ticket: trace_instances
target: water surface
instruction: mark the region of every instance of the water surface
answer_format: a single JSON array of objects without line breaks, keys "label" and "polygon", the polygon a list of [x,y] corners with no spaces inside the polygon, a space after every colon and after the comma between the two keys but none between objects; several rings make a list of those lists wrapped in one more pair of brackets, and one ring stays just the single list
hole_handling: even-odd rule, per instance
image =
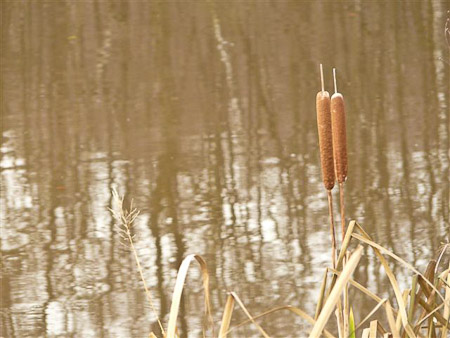
[{"label": "water surface", "polygon": [[[111,189],[115,188],[142,211],[136,223],[136,245],[159,317],[166,323],[177,270],[183,258],[192,252],[202,255],[208,263],[215,321],[219,323],[228,291],[235,291],[253,315],[279,305],[292,304],[313,314],[324,268],[330,264],[326,193],[321,183],[314,98],[319,88],[318,63],[324,63],[327,89],[332,92],[331,68],[337,67],[339,90],[346,98],[348,131],[349,177],[345,186],[348,221],[356,218],[376,240],[422,270],[449,235],[449,131],[450,76],[449,50],[443,33],[448,3],[433,1],[410,4],[348,2],[341,4],[326,2],[169,2],[41,2],[6,2],[2,5],[3,79],[1,166],[2,337],[147,337],[150,331],[159,332],[130,253],[121,244],[108,208],[112,204]],[[179,318],[181,336],[198,337],[202,331],[203,296],[197,268],[191,269]],[[388,281],[368,249],[354,277],[381,296],[389,296]],[[307,326],[301,319],[282,313],[266,317],[262,326],[274,337],[303,337]],[[351,291],[358,318],[365,316],[375,304]],[[259,336],[250,324],[234,332],[235,337]],[[402,284],[406,282],[410,273],[392,264]],[[241,311],[236,310],[233,324],[245,319]]]}]

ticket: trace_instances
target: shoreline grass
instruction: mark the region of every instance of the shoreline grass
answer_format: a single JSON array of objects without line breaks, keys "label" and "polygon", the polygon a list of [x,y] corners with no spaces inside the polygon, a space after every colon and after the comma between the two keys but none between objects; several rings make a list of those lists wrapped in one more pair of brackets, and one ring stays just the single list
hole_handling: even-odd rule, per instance
[{"label": "shoreline grass", "polygon": [[[224,338],[243,325],[253,324],[264,338],[269,336],[258,320],[268,315],[283,311],[289,311],[300,317],[312,326],[310,332],[293,332],[292,336],[304,335],[311,337],[345,337],[341,334],[336,335],[326,329],[327,325],[334,320],[332,315],[338,304],[345,288],[353,288],[366,297],[375,301],[376,305],[359,323],[355,323],[353,313],[359,310],[351,307],[351,299],[349,299],[350,309],[348,337],[356,337],[356,332],[361,331],[364,337],[446,337],[450,327],[450,265],[438,273],[445,254],[450,248],[449,244],[442,246],[435,260],[430,261],[428,272],[423,274],[394,253],[375,242],[356,221],[350,221],[336,261],[336,269],[327,267],[317,300],[316,314],[314,318],[296,306],[288,305],[265,310],[259,314],[252,315],[235,292],[229,292],[225,306],[221,313],[221,321],[218,331],[214,327],[210,300],[209,275],[206,262],[201,256],[193,254],[187,256],[183,261],[178,272],[169,315],[169,320],[166,331],[158,317],[163,337],[172,338],[178,337],[176,324],[182,295],[188,270],[192,267],[191,262],[196,261],[200,265],[205,301],[205,310],[203,315],[207,324],[204,329],[204,336]],[[351,278],[353,272],[358,266],[364,247],[372,249],[390,282],[391,288],[395,295],[394,299],[381,298],[367,288]],[[401,290],[386,257],[388,257],[411,272],[411,287]],[[242,322],[231,325],[236,304],[244,313],[248,319]],[[119,223],[119,230],[126,221],[131,229],[130,218],[120,216],[115,218]],[[121,215],[117,208],[121,206],[122,199],[115,195],[115,215]],[[345,258],[350,252],[349,248],[352,243],[357,245],[344,265]],[[137,218],[137,212],[123,211],[123,215],[134,215],[132,222]],[[384,314],[384,320],[371,320],[375,314]],[[138,263],[139,258],[133,245],[129,247]],[[141,278],[146,286],[140,263],[137,264]],[[126,239],[132,244],[133,236],[127,234]],[[150,303],[150,291],[146,288],[146,293]],[[327,288],[327,281],[331,276],[331,281]],[[159,337],[152,332],[150,337]],[[154,312],[153,302],[151,306]]]}]

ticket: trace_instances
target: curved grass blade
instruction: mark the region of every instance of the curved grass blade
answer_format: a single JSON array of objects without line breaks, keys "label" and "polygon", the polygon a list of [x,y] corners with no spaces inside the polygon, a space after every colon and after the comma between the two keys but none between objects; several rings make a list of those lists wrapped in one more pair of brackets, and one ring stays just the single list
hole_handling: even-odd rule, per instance
[{"label": "curved grass blade", "polygon": [[385,312],[386,310],[386,315],[390,329],[392,333],[392,334],[395,338],[400,337],[400,333],[397,330],[395,321],[394,314],[392,307],[389,301],[387,301],[386,303]]},{"label": "curved grass blade", "polygon": [[[385,258],[380,252],[384,252],[400,262],[404,263],[406,266],[410,266],[409,264],[405,262],[400,258],[383,247],[377,244],[371,240],[369,235],[362,236],[357,234],[353,234],[352,236],[360,241],[370,245],[373,248],[376,255],[382,264],[389,279],[391,283],[399,308],[400,315],[402,320],[403,326],[410,337],[415,337],[414,331],[408,321],[405,302],[403,301],[403,297],[399,287],[396,279]],[[413,271],[421,275],[418,271],[411,266],[411,267]],[[432,289],[435,289],[434,284]],[[359,229],[363,232],[362,228]]]},{"label": "curved grass blade", "polygon": [[[450,273],[448,273],[447,276],[447,284],[445,288],[445,300],[446,300],[444,308],[444,318],[447,322],[447,323],[442,329],[442,337],[446,337],[448,332],[448,325],[450,318]],[[449,264],[449,271],[450,269],[450,262]]]},{"label": "curved grass blade", "polygon": [[[361,327],[367,320],[369,320],[371,316],[377,312],[381,306],[385,304],[387,301],[387,299],[382,299],[382,301],[378,303],[377,304],[370,312],[357,326],[353,328],[353,334],[355,333],[354,330],[355,331]],[[353,317],[353,312],[352,315]]]},{"label": "curved grass blade", "polygon": [[228,295],[222,318],[221,326],[219,332],[219,338],[225,338],[229,329],[230,324],[233,311],[234,307],[234,298],[231,294],[229,295]]},{"label": "curved grass blade", "polygon": [[327,278],[328,270],[326,269],[322,282],[319,297],[319,299],[317,303],[315,315],[314,319],[317,320],[318,317],[322,308],[324,301],[326,297],[326,292]]},{"label": "curved grass blade", "polygon": [[443,297],[432,283],[421,273],[410,264],[405,261],[387,249],[376,243],[372,241],[370,237],[362,228],[358,223],[357,225],[364,235],[363,236],[356,234],[351,235],[360,241],[370,245],[373,248],[378,250],[380,254],[383,253],[388,255],[403,265],[407,268],[423,278],[428,285],[438,294],[442,301],[445,301]]},{"label": "curved grass blade", "polygon": [[236,293],[232,292],[230,293],[242,309],[249,319],[258,329],[265,338],[270,338],[269,336],[262,328],[254,319],[254,318],[248,311]]},{"label": "curved grass blade", "polygon": [[210,304],[209,281],[209,275],[206,263],[202,257],[198,255],[192,254],[186,257],[183,261],[179,269],[177,276],[174,292],[172,298],[172,302],[170,311],[169,320],[167,331],[167,338],[175,338],[176,334],[176,323],[178,315],[181,298],[184,287],[184,285],[191,262],[195,259],[199,264],[201,269],[203,284],[205,300],[205,313],[207,317],[209,322],[212,324],[211,308]]}]

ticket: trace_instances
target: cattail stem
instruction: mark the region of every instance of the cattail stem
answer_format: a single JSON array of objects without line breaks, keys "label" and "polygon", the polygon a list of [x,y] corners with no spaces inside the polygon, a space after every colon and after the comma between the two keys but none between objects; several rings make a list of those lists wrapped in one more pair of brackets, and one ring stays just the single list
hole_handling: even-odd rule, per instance
[{"label": "cattail stem", "polygon": [[345,236],[345,231],[346,226],[345,217],[345,213],[344,194],[344,182],[340,182],[339,184],[340,204],[341,225],[342,237],[342,241],[344,240]]},{"label": "cattail stem", "polygon": [[339,92],[337,90],[337,85],[336,74],[336,70],[337,69],[333,68],[333,73],[334,85],[335,93]]},{"label": "cattail stem", "polygon": [[321,90],[322,92],[326,91],[324,89],[324,81],[323,68],[322,64],[320,64],[320,68],[321,84]]},{"label": "cattail stem", "polygon": [[336,269],[336,240],[334,223],[333,210],[332,194],[331,190],[327,190],[328,194],[328,203],[329,213],[330,231],[332,243],[332,264],[334,269]]}]

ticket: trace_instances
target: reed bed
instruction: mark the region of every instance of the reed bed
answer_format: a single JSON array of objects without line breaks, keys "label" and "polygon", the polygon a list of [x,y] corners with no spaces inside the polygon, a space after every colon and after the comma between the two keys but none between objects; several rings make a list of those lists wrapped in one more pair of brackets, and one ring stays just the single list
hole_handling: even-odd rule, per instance
[{"label": "reed bed", "polygon": [[[281,311],[290,311],[310,324],[310,330],[306,332],[292,332],[292,337],[327,337],[354,338],[358,332],[364,338],[387,337],[403,338],[408,337],[446,338],[450,334],[450,265],[443,267],[444,256],[450,247],[450,243],[442,246],[436,258],[430,261],[427,270],[423,274],[392,252],[375,242],[357,221],[351,221],[345,228],[344,187],[348,168],[347,157],[344,96],[337,91],[336,71],[333,69],[335,94],[330,98],[329,93],[324,90],[323,68],[320,64],[321,88],[316,97],[317,116],[322,178],[328,196],[329,216],[332,250],[332,267],[326,268],[317,299],[316,310],[313,317],[297,307],[289,305],[268,309],[259,314],[251,314],[235,292],[229,292],[225,306],[220,315],[222,319],[217,331],[215,328],[210,301],[209,276],[206,262],[201,256],[193,254],[186,256],[179,269],[173,293],[167,328],[165,329],[157,314],[153,304],[153,298],[145,280],[139,258],[133,242],[132,226],[140,212],[131,205],[130,210],[123,210],[123,199],[113,190],[114,205],[111,211],[117,222],[117,231],[133,254],[149,303],[161,329],[160,336],[170,338],[178,337],[177,322],[182,294],[186,285],[186,277],[192,262],[197,262],[201,270],[204,294],[204,336],[224,338],[233,335],[235,330],[244,325],[254,325],[262,337],[270,337],[259,320],[266,316],[275,314]],[[358,266],[363,253],[369,249],[372,250],[389,281],[394,295],[394,299],[382,298],[351,278]],[[361,312],[353,307],[347,290],[352,287],[363,296],[376,302],[372,310],[357,323],[353,311]],[[337,179],[339,184],[342,238],[340,247],[337,251],[334,224],[332,196],[331,192]],[[394,262],[407,269],[411,275],[411,282],[409,287],[402,289],[390,266]],[[232,325],[233,313],[238,306],[248,319]],[[326,329],[335,319],[338,329],[337,335]],[[157,338],[157,334],[150,332],[150,338]]]},{"label": "reed bed", "polygon": [[[389,250],[376,243],[356,221],[351,221],[348,225],[346,233],[340,249],[335,268],[326,269],[318,297],[317,316],[313,317],[297,307],[290,305],[269,309],[255,315],[251,314],[236,293],[229,291],[224,309],[218,315],[222,317],[218,330],[215,330],[210,301],[209,274],[206,263],[200,255],[189,255],[183,260],[177,276],[167,328],[161,328],[162,337],[173,338],[178,337],[176,325],[182,294],[186,286],[185,281],[192,262],[196,261],[199,265],[203,282],[204,298],[205,335],[222,338],[233,335],[235,330],[244,325],[254,325],[262,337],[270,337],[261,323],[261,318],[281,312],[289,311],[311,325],[310,332],[293,332],[292,337],[356,337],[356,332],[361,332],[361,337],[434,337],[441,338],[448,337],[450,326],[450,266],[441,269],[444,255],[450,248],[449,244],[442,246],[436,258],[430,261],[428,270],[423,274]],[[350,307],[349,332],[346,336],[334,334],[327,329],[327,325],[333,320],[333,314],[345,288],[353,288],[363,296],[376,302],[376,306],[358,323],[354,320],[353,311],[359,311]],[[373,251],[388,278],[395,297],[394,299],[382,298],[351,278],[359,263],[364,251],[364,247],[369,248]],[[410,286],[402,291],[386,257],[408,270],[412,275]],[[249,319],[231,326],[233,314],[237,305]],[[129,220],[115,210],[120,228]],[[123,200],[117,197],[114,201],[117,210]],[[136,249],[130,245],[130,250],[139,262]],[[374,320],[375,315],[378,315],[385,320]],[[150,291],[146,287],[146,293],[150,302]],[[127,236],[129,244],[133,241],[132,236]],[[139,273],[145,285],[141,267]],[[158,337],[153,331],[149,337]],[[345,256],[349,257],[344,266]],[[124,211],[123,215],[131,213]],[[128,227],[133,226],[128,222]]]}]

